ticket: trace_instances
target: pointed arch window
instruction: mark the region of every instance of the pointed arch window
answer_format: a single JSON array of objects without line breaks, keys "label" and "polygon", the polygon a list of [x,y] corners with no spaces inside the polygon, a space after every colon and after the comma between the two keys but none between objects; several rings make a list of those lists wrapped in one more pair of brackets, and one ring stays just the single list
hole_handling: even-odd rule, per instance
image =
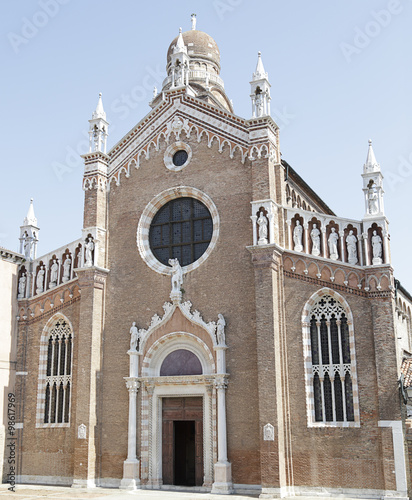
[{"label": "pointed arch window", "polygon": [[52,327],[47,340],[47,359],[44,389],[44,410],[42,418],[42,423],[47,424],[68,424],[70,419],[70,408],[72,377],[72,367],[73,335],[69,324],[63,319],[58,319]]},{"label": "pointed arch window", "polygon": [[303,328],[305,351],[305,360],[309,361],[306,365],[306,386],[308,417],[308,425],[313,426],[359,426],[359,411],[354,342],[353,328],[350,309],[332,290],[329,294],[322,294],[316,298],[311,300],[311,306],[306,306],[303,321]]}]

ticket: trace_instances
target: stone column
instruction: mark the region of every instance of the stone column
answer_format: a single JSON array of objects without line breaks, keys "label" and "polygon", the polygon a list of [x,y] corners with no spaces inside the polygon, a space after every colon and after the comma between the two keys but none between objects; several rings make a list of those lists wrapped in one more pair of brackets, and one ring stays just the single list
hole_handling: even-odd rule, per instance
[{"label": "stone column", "polygon": [[369,250],[368,234],[367,233],[363,233],[362,236],[364,240],[364,244],[365,258],[366,259],[365,264],[367,266],[371,265],[370,261]]},{"label": "stone column", "polygon": [[257,216],[255,215],[253,215],[249,218],[251,218],[253,227],[253,246],[256,246],[257,244]]},{"label": "stone column", "polygon": [[342,230],[340,231],[339,232],[341,247],[341,261],[344,262],[345,262],[345,250],[344,235],[344,231]]},{"label": "stone column", "polygon": [[389,250],[389,236],[388,231],[384,230],[383,233],[383,260],[382,258],[383,263],[388,264],[390,263]]},{"label": "stone column", "polygon": [[321,229],[322,235],[322,246],[323,244],[322,252],[322,256],[325,258],[327,258],[327,248],[328,248],[326,236],[326,227],[322,227]]},{"label": "stone column", "polygon": [[233,487],[231,475],[231,465],[228,461],[227,456],[227,440],[226,417],[226,397],[227,380],[225,376],[218,376],[215,381],[215,386],[217,390],[218,414],[218,424],[217,428],[218,432],[218,461],[214,467],[214,482],[212,486],[212,493],[219,494],[231,494],[233,491]]},{"label": "stone column", "polygon": [[269,229],[269,243],[271,244],[275,243],[275,217],[273,213],[269,211],[268,215],[269,225],[268,223]]},{"label": "stone column", "polygon": [[[291,220],[287,219],[286,222],[288,226],[288,248],[291,250],[293,250],[293,238],[292,233]],[[286,248],[286,245],[285,246]]]},{"label": "stone column", "polygon": [[308,233],[309,226],[307,222],[306,221],[303,225],[304,231],[304,251],[305,253],[309,253],[309,231]]},{"label": "stone column", "polygon": [[[126,382],[126,386],[129,392],[129,409],[128,432],[128,453],[127,458],[124,462],[123,467],[123,477],[120,486],[121,489],[131,489],[133,490],[140,486],[140,479],[139,474],[140,462],[137,458],[136,453],[137,421],[136,414],[136,407],[137,393],[140,385],[136,377],[130,376],[132,377],[125,377]],[[137,352],[129,351],[130,359],[131,366],[133,358],[138,356]]]}]

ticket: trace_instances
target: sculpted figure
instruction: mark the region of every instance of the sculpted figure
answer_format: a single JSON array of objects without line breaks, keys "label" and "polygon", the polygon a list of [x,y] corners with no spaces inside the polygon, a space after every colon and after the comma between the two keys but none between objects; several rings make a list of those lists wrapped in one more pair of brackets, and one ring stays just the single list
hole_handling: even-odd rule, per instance
[{"label": "sculpted figure", "polygon": [[265,216],[263,211],[261,211],[258,220],[257,218],[257,222],[259,229],[259,237],[258,244],[262,245],[268,243],[268,238],[267,240],[268,232],[268,222],[266,217]]},{"label": "sculpted figure", "polygon": [[93,257],[92,253],[94,249],[94,245],[93,240],[90,236],[89,238],[86,238],[85,247],[85,257],[86,259],[85,266],[89,267],[93,265]]},{"label": "sculpted figure", "polygon": [[256,116],[258,117],[262,116],[263,112],[263,99],[261,94],[260,93],[256,95],[255,106],[256,104]]},{"label": "sculpted figure", "polygon": [[318,228],[317,229],[317,224],[313,224],[313,226],[312,230],[310,234],[312,241],[312,255],[316,256],[320,255],[320,232]]},{"label": "sculpted figure", "polygon": [[303,229],[301,225],[299,220],[296,220],[296,224],[293,233],[294,250],[299,252],[303,251],[302,238],[303,233]]},{"label": "sculpted figure", "polygon": [[222,314],[218,314],[217,329],[216,333],[218,345],[225,345],[225,335],[224,330],[226,323],[224,318]]},{"label": "sculpted figure", "polygon": [[58,276],[58,265],[56,259],[55,260],[54,258],[53,263],[50,269],[50,282],[54,284],[58,283],[57,282]]},{"label": "sculpted figure", "polygon": [[31,255],[31,244],[30,239],[27,235],[24,241],[24,252],[26,259],[29,259]]},{"label": "sculpted figure", "polygon": [[374,230],[373,233],[371,240],[372,246],[373,260],[373,264],[381,264],[382,262],[382,240],[380,236],[378,235],[376,230]]},{"label": "sculpted figure", "polygon": [[130,346],[130,350],[134,351],[139,350],[140,346],[140,338],[137,327],[135,322],[133,322],[131,327],[130,330],[131,337]]},{"label": "sculpted figure", "polygon": [[338,250],[337,246],[339,237],[334,227],[331,227],[331,232],[328,239],[329,252],[330,256],[331,259],[336,260],[338,259]]},{"label": "sculpted figure", "polygon": [[353,230],[350,230],[348,235],[346,239],[348,255],[348,262],[353,265],[357,263],[358,262],[357,255],[357,250],[356,246],[357,240],[356,236],[353,234]]},{"label": "sculpted figure", "polygon": [[27,274],[23,273],[19,280],[18,290],[18,294],[19,298],[24,298],[25,293],[26,281],[26,275]]},{"label": "sculpted figure", "polygon": [[64,262],[63,267],[63,281],[65,282],[69,280],[70,278],[71,259],[70,256],[67,256]]},{"label": "sculpted figure", "polygon": [[37,275],[36,281],[37,293],[39,293],[43,292],[44,282],[45,273],[44,266],[41,266],[41,267]]},{"label": "sculpted figure", "polygon": [[175,292],[180,292],[181,285],[183,284],[183,272],[179,262],[178,259],[169,259],[169,263],[172,267],[171,273],[172,293]]},{"label": "sculpted figure", "polygon": [[375,190],[371,187],[368,192],[368,210],[369,214],[376,214],[378,211],[378,196]]}]

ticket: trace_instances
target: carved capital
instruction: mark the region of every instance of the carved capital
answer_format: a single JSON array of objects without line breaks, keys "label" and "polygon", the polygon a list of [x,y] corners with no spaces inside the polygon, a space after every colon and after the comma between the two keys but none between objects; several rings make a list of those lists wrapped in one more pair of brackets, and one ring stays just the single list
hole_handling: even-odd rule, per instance
[{"label": "carved capital", "polygon": [[220,376],[215,379],[214,384],[217,390],[222,389],[224,390],[227,389],[228,385],[228,381],[227,377],[223,376]]},{"label": "carved capital", "polygon": [[129,393],[137,393],[140,386],[140,384],[136,377],[125,377],[126,387],[128,389]]}]

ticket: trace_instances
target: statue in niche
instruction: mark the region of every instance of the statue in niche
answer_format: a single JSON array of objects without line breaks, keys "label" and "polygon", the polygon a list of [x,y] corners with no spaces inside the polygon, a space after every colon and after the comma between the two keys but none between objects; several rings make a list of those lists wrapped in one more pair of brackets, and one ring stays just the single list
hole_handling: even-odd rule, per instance
[{"label": "statue in niche", "polygon": [[93,255],[92,253],[94,249],[94,245],[93,238],[91,237],[87,237],[85,243],[85,260],[86,258],[85,266],[90,267],[93,265]]},{"label": "statue in niche", "polygon": [[25,293],[26,281],[26,275],[27,274],[23,273],[19,280],[18,289],[18,297],[20,298],[24,298]]},{"label": "statue in niche", "polygon": [[317,256],[321,255],[320,254],[320,232],[318,228],[316,223],[314,223],[310,234],[312,242],[312,255]]},{"label": "statue in niche", "polygon": [[259,232],[259,237],[258,244],[260,245],[267,244],[268,242],[267,235],[268,237],[268,221],[263,211],[260,211],[260,214],[258,220],[257,218],[257,223],[259,227],[258,234]]},{"label": "statue in niche", "polygon": [[303,229],[301,225],[299,220],[296,220],[296,224],[293,233],[294,250],[300,252],[304,251],[303,250],[302,239],[303,233]]},{"label": "statue in niche", "polygon": [[224,329],[226,325],[225,319],[224,318],[222,314],[218,314],[217,329],[216,333],[217,337],[217,341],[219,346],[224,346],[225,344],[225,334]]},{"label": "statue in niche", "polygon": [[374,230],[373,233],[371,240],[372,245],[373,261],[372,261],[374,265],[383,263],[382,262],[382,238],[378,235],[376,230]]},{"label": "statue in niche", "polygon": [[258,117],[262,116],[263,112],[263,100],[261,92],[256,95],[255,105],[256,103],[256,116]]},{"label": "statue in niche", "polygon": [[353,265],[357,263],[358,262],[357,255],[357,239],[353,232],[353,230],[350,230],[348,235],[346,239],[348,255],[348,260],[349,264]]},{"label": "statue in niche", "polygon": [[26,259],[30,259],[31,255],[31,242],[29,236],[26,235],[24,242],[24,254],[26,258]]},{"label": "statue in niche", "polygon": [[168,264],[172,266],[171,275],[172,293],[176,292],[180,293],[180,289],[183,283],[183,271],[178,259],[174,258],[176,259],[169,259]]},{"label": "statue in niche", "polygon": [[130,350],[133,351],[139,351],[140,347],[140,337],[138,329],[136,326],[136,322],[132,322],[132,326],[130,329],[131,338],[130,345]]},{"label": "statue in niche", "polygon": [[50,282],[55,285],[57,284],[58,274],[58,269],[59,267],[57,263],[56,259],[53,259],[53,263],[50,269]]},{"label": "statue in niche", "polygon": [[42,293],[44,289],[44,283],[45,273],[44,266],[41,266],[40,270],[38,272],[36,280],[36,288],[37,286],[36,292],[38,293]]},{"label": "statue in niche", "polygon": [[370,214],[374,214],[378,213],[378,196],[376,192],[375,185],[373,185],[369,188],[368,193],[368,213]]},{"label": "statue in niche", "polygon": [[339,259],[338,258],[338,241],[339,237],[334,227],[332,227],[331,230],[328,240],[330,259],[335,260]]},{"label": "statue in niche", "polygon": [[66,282],[70,280],[71,259],[69,255],[68,254],[63,265],[63,282]]}]

